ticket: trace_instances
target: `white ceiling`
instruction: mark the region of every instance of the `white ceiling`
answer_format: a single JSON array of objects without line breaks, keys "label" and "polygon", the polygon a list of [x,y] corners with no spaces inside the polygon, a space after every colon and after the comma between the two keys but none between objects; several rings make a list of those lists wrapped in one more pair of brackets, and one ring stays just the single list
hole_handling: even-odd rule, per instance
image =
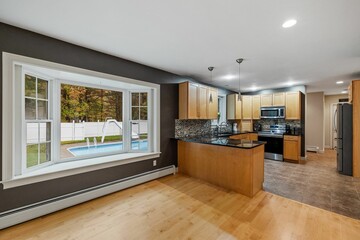
[{"label": "white ceiling", "polygon": [[[90,0],[63,0],[59,1],[37,0],[0,0],[0,21],[93,49],[181,75],[189,76],[201,81],[234,90],[238,87],[238,66],[234,59],[241,57],[246,59],[241,65],[241,91],[249,91],[254,86],[262,89],[286,87],[291,84],[306,84],[309,92],[323,91],[327,94],[335,94],[346,88],[350,79],[360,79],[360,0],[354,0],[199,0],[181,0],[176,1],[166,0],[104,0],[100,1]],[[297,19],[298,24],[288,30],[281,27],[282,23],[289,18]],[[209,66],[215,66],[212,83],[210,79]],[[340,87],[334,83],[343,79],[345,83]],[[232,79],[226,78],[233,75]]]}]

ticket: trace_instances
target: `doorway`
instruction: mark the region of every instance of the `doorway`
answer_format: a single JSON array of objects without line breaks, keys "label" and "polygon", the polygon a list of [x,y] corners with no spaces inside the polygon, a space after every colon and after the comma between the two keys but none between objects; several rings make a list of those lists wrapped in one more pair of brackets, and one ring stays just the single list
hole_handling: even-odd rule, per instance
[{"label": "doorway", "polygon": [[337,104],[339,103],[332,103],[330,107],[330,145],[331,149],[336,149],[337,145],[337,118],[336,120],[337,112]]}]

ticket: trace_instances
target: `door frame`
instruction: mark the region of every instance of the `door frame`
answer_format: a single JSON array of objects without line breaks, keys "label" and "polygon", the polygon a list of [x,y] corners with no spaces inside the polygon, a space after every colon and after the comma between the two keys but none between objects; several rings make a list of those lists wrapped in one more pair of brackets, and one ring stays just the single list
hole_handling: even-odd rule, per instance
[{"label": "door frame", "polygon": [[333,132],[334,116],[333,107],[337,105],[339,103],[332,103],[330,106],[330,111],[329,109],[330,115],[330,148],[333,149],[334,149],[333,142],[334,141],[333,138]]}]

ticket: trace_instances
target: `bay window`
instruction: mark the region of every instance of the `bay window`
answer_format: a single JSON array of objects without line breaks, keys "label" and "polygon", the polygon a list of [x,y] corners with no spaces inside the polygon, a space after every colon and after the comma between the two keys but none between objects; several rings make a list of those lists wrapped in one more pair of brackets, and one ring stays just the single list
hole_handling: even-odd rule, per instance
[{"label": "bay window", "polygon": [[125,159],[142,160],[158,156],[159,152],[159,85],[90,71],[11,54],[5,54],[3,64],[4,76],[3,99],[3,176],[2,183],[26,176],[33,176],[39,173],[48,173],[46,169],[59,169],[66,170],[66,166],[76,167],[117,161],[121,162]]}]

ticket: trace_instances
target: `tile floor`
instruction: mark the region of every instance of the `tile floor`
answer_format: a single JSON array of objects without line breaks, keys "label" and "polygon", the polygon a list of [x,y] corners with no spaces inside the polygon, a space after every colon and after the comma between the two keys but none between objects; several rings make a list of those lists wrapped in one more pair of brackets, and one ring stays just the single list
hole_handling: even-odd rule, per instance
[{"label": "tile floor", "polygon": [[305,164],[296,164],[284,162],[279,162],[271,160],[265,160],[265,175],[264,190],[282,196],[301,202],[350,217],[360,219],[360,179],[342,175],[337,173],[336,168],[336,151],[332,150],[326,150],[324,154],[307,153],[308,159]]}]

